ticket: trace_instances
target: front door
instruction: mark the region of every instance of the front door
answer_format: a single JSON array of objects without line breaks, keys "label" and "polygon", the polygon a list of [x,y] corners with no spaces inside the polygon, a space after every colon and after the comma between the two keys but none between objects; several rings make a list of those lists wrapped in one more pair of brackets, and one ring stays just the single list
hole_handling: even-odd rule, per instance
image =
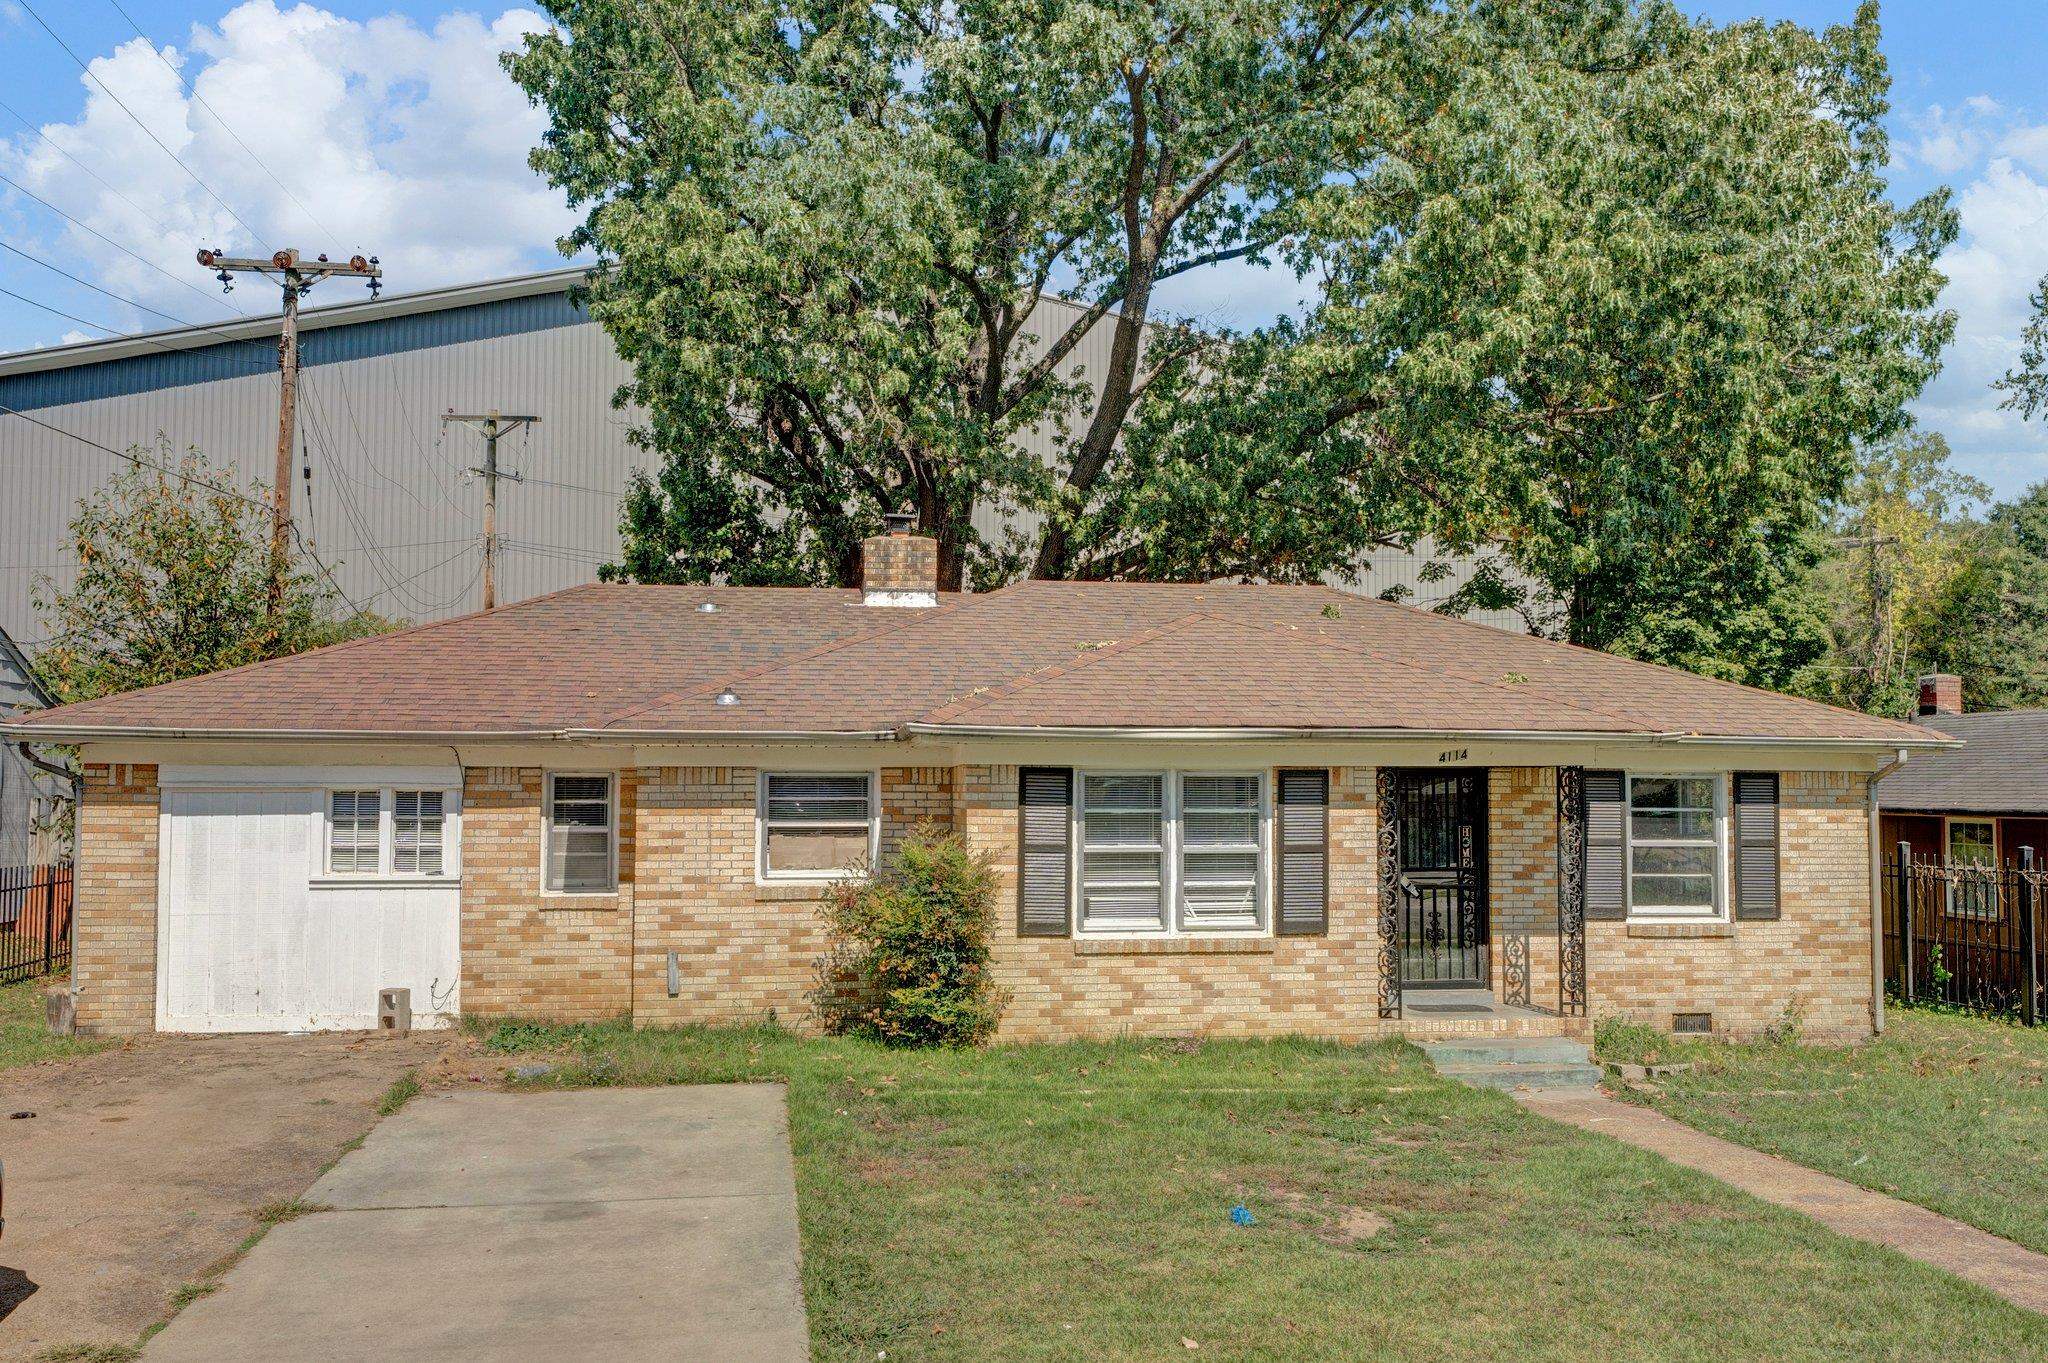
[{"label": "front door", "polygon": [[1486,847],[1485,771],[1479,769],[1401,771],[1396,776],[1401,912],[1401,982],[1404,987],[1485,987],[1489,982]]}]

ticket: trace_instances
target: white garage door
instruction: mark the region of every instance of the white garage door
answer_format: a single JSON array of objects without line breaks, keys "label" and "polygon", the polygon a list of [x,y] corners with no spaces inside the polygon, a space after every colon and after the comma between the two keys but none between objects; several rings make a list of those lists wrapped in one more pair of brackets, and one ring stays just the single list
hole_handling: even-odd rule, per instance
[{"label": "white garage door", "polygon": [[162,901],[159,912],[158,1026],[163,1030],[204,1032],[365,1029],[375,1027],[378,989],[409,987],[416,1026],[450,1020],[456,1015],[459,972],[459,889],[450,881],[431,885],[366,880],[344,883],[321,875],[328,794],[322,788],[164,789]]}]

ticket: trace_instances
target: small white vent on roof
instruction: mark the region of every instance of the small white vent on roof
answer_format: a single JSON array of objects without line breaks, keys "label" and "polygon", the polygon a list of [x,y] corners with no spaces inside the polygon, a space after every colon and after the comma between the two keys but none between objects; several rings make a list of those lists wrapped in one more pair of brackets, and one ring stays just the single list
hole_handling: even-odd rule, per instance
[{"label": "small white vent on roof", "polygon": [[707,600],[699,604],[695,609],[700,613],[714,613],[718,612],[720,608],[716,602]]},{"label": "small white vent on roof", "polygon": [[738,704],[740,699],[736,693],[730,690],[723,690],[716,696],[715,703],[720,706],[730,706]]}]

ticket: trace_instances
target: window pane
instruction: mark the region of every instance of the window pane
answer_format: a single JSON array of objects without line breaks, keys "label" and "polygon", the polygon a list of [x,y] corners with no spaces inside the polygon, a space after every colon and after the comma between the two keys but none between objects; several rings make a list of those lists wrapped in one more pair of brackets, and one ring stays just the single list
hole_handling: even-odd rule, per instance
[{"label": "window pane", "polygon": [[826,820],[865,821],[869,818],[870,781],[865,774],[815,776],[770,774],[767,779],[767,817],[773,821],[796,820],[822,821]]},{"label": "window pane", "polygon": [[1150,889],[1130,888],[1099,889],[1083,888],[1083,924],[1091,928],[1156,929],[1164,927],[1161,890],[1156,887]]},{"label": "window pane", "polygon": [[1093,885],[1134,883],[1157,884],[1160,880],[1160,854],[1156,852],[1112,852],[1090,851],[1084,857],[1083,879],[1087,883]]},{"label": "window pane", "polygon": [[393,848],[395,873],[437,875],[442,872],[443,830],[443,793],[438,791],[394,791]]},{"label": "window pane", "polygon": [[1250,845],[1258,842],[1258,816],[1256,812],[1228,813],[1191,812],[1183,814],[1183,839],[1189,846],[1236,845]]},{"label": "window pane", "polygon": [[1158,813],[1137,813],[1099,812],[1091,810],[1084,817],[1084,843],[1089,846],[1122,846],[1155,847],[1161,844],[1162,822]]},{"label": "window pane", "polygon": [[1186,887],[1186,903],[1188,919],[1191,925],[1221,926],[1257,926],[1257,907],[1254,887],[1247,885],[1239,887],[1191,885]]},{"label": "window pane", "polygon": [[604,801],[609,798],[610,779],[602,775],[562,776],[553,777],[555,800],[559,801]]},{"label": "window pane", "polygon": [[1260,778],[1253,776],[1208,776],[1190,775],[1183,778],[1183,806],[1189,810],[1257,810]]},{"label": "window pane", "polygon": [[1646,777],[1631,779],[1631,803],[1635,810],[1651,809],[1670,810],[1682,809],[1712,811],[1714,800],[1714,779],[1709,777]]},{"label": "window pane", "polygon": [[806,872],[811,873],[838,873],[857,869],[866,864],[869,850],[869,834],[865,824],[847,827],[769,827],[766,837],[767,870],[772,873]]},{"label": "window pane", "polygon": [[1158,810],[1162,807],[1163,777],[1155,775],[1117,776],[1091,776],[1085,780],[1084,802],[1087,809]]},{"label": "window pane", "polygon": [[1632,869],[1638,873],[1685,874],[1713,876],[1716,849],[1712,844],[1677,846],[1638,846],[1632,849]]},{"label": "window pane", "polygon": [[329,848],[329,870],[336,873],[373,874],[379,870],[379,814],[381,806],[380,791],[339,791],[330,793]]},{"label": "window pane", "polygon": [[1713,906],[1713,875],[1684,876],[1672,875],[1637,875],[1632,878],[1631,895],[1634,906],[1653,908],[1695,908],[1711,910]]},{"label": "window pane", "polygon": [[1995,863],[1995,831],[1991,822],[1952,822],[1949,826],[1949,856],[1951,861],[1964,864],[1989,866]]},{"label": "window pane", "polygon": [[1195,885],[1223,883],[1248,885],[1256,881],[1258,859],[1256,853],[1246,852],[1245,853],[1190,853],[1183,860],[1184,877],[1190,888],[1191,896]]},{"label": "window pane", "polygon": [[607,801],[565,801],[558,797],[553,804],[553,820],[557,826],[572,826],[602,829],[609,826],[609,810]]},{"label": "window pane", "polygon": [[1714,817],[1711,811],[1670,811],[1653,813],[1635,812],[1631,818],[1631,837],[1636,840],[1711,840],[1715,837]]}]

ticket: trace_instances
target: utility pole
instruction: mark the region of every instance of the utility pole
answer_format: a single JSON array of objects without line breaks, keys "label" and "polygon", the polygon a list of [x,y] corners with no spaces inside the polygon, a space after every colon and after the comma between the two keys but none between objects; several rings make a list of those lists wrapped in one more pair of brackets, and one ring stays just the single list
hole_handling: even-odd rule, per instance
[{"label": "utility pole", "polygon": [[482,557],[482,609],[489,610],[495,606],[495,563],[497,548],[496,521],[496,493],[498,479],[502,476],[517,482],[521,476],[516,472],[500,474],[497,458],[498,439],[523,426],[538,424],[542,419],[536,415],[505,415],[495,409],[481,414],[458,414],[451,409],[442,416],[442,424],[457,423],[479,430],[485,439],[485,460],[482,468],[467,471],[483,475],[485,490]]},{"label": "utility pole", "polygon": [[300,298],[321,280],[332,277],[365,278],[373,299],[381,287],[381,270],[376,257],[353,256],[346,262],[331,262],[324,253],[313,262],[303,262],[297,249],[285,248],[267,259],[228,257],[217,248],[197,251],[199,265],[215,272],[224,292],[231,291],[236,273],[252,273],[278,277],[282,291],[282,321],[279,345],[280,411],[272,496],[272,528],[267,610],[274,618],[281,606],[291,527],[291,468],[296,426],[296,397],[299,363],[298,315]]}]

